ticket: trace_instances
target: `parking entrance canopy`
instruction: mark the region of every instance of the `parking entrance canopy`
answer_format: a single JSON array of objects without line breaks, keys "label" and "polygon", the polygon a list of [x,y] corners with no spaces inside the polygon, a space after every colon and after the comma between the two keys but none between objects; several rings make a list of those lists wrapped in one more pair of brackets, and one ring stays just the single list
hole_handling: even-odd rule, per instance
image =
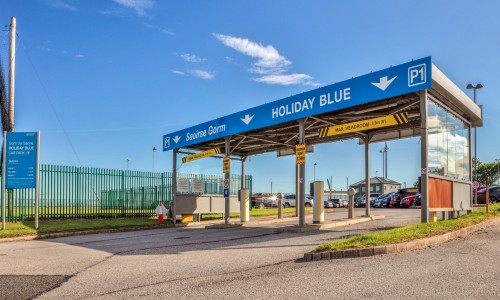
[{"label": "parking entrance canopy", "polygon": [[[232,114],[163,136],[163,151],[185,148],[201,151],[225,145],[222,138],[228,136],[239,137],[237,145],[230,150],[233,155],[245,156],[295,147],[298,132],[296,120],[309,118],[306,130],[306,144],[311,145],[341,139],[355,138],[360,136],[358,132],[329,138],[320,137],[317,130],[323,127],[342,124],[348,122],[357,121],[372,117],[379,117],[391,114],[404,112],[410,123],[397,126],[411,128],[413,136],[418,128],[419,112],[418,91],[432,88],[437,79],[438,94],[445,94],[443,98],[456,100],[453,107],[463,112],[463,116],[469,120],[479,122],[481,118],[480,109],[431,63],[431,57],[426,57],[313,90],[268,103]],[[433,78],[438,75],[438,79]]]}]

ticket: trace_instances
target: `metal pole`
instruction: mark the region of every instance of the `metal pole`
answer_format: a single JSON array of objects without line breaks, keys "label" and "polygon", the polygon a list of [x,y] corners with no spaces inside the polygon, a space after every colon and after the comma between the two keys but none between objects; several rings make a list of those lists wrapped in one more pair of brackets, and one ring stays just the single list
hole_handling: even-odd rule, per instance
[{"label": "metal pole", "polygon": [[39,229],[39,199],[40,171],[40,131],[38,131],[37,136],[37,152],[36,173],[36,178],[35,197],[35,229]]},{"label": "metal pole", "polygon": [[155,151],[157,150],[156,147],[153,147],[152,152],[152,173],[154,173],[154,161]]},{"label": "metal pole", "polygon": [[[298,168],[299,170],[299,192],[296,196],[296,203],[298,207],[299,217],[299,227],[305,227],[305,164],[300,164]],[[301,144],[305,143],[305,120],[303,119],[298,120],[299,124],[299,143]]]},{"label": "metal pole", "polygon": [[[226,225],[230,223],[230,184],[229,186],[229,191],[228,195],[225,199],[225,212],[224,217],[225,223]],[[230,136],[226,136],[228,137],[225,137],[225,153],[226,157],[229,157],[230,155]],[[230,172],[226,173],[225,174],[225,180],[230,180]]]},{"label": "metal pole", "polygon": [[[474,128],[474,180],[477,181],[477,135],[476,128]],[[474,189],[474,204],[477,204],[477,189]],[[473,89],[474,95],[474,102],[476,105],[476,88]]]},{"label": "metal pole", "polygon": [[428,190],[428,122],[427,113],[428,115],[427,105],[428,99],[427,90],[420,91],[420,111],[421,123],[420,127],[421,143],[421,197],[421,222],[426,224],[429,220],[429,213]]},{"label": "metal pole", "polygon": [[370,170],[369,165],[370,161],[369,152],[369,146],[370,138],[368,135],[365,139],[365,177],[366,183],[365,202],[365,206],[366,216],[370,216]]},{"label": "metal pole", "polygon": [[174,226],[176,223],[176,219],[177,211],[176,206],[177,186],[177,156],[178,150],[176,149],[174,150],[173,151],[173,162],[172,183],[172,198],[170,208],[171,206],[172,214],[172,219]]},{"label": "metal pole", "polygon": [[[470,123],[467,127],[468,133],[467,145],[469,150],[468,153],[469,173],[469,180],[473,182],[473,172],[472,165],[473,167],[472,154],[472,131]],[[471,189],[469,194],[470,200],[469,198],[470,206],[471,207],[473,207],[474,195],[473,188],[471,184]]]},{"label": "metal pole", "polygon": [[5,230],[6,225],[5,221],[6,209],[6,186],[5,188],[6,182],[6,133],[4,130],[3,137],[4,137],[3,142],[3,153],[2,174],[2,230]]},{"label": "metal pole", "polygon": [[315,182],[316,181],[315,178],[315,171],[317,163],[314,163],[314,167],[313,165],[314,169],[313,174],[313,181]]},{"label": "metal pole", "polygon": [[245,170],[245,165],[246,157],[243,157],[241,160],[241,189],[245,189],[246,187]]},{"label": "metal pole", "polygon": [[296,164],[295,167],[295,198],[296,202],[295,209],[295,216],[296,218],[299,214],[298,209],[298,196],[300,192],[299,187],[300,186],[299,179],[299,173],[300,173],[299,169],[299,165]]},{"label": "metal pole", "polygon": [[250,200],[248,199],[249,195],[247,190],[246,189],[245,167],[245,165],[246,157],[242,157],[241,160],[241,181],[240,202],[240,220],[241,222],[245,222],[249,221],[249,210]]},{"label": "metal pole", "polygon": [[384,152],[385,158],[385,173],[384,178],[388,178],[388,151],[387,142],[385,142]]},{"label": "metal pole", "polygon": [[383,160],[383,167],[382,165],[383,169],[383,176],[385,179],[385,155],[384,150],[381,150],[380,153],[382,154]]},{"label": "metal pole", "polygon": [[10,31],[10,35],[9,68],[9,121],[12,131],[14,131],[14,94],[15,88],[14,90],[15,84],[15,55],[16,48],[15,50],[16,36],[16,18],[12,17],[11,20]]}]

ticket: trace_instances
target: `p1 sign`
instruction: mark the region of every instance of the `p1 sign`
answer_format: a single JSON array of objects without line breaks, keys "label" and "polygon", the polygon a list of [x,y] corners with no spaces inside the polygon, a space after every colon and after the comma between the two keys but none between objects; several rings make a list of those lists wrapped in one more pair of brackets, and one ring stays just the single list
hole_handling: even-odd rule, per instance
[{"label": "p1 sign", "polygon": [[425,84],[426,82],[426,64],[419,64],[421,65],[413,66],[408,68],[408,86],[410,87],[418,85]]}]

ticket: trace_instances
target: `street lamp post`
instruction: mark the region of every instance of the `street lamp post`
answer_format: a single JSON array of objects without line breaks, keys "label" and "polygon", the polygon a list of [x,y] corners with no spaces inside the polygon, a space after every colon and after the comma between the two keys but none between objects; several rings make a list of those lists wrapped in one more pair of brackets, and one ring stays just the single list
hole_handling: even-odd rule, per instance
[{"label": "street lamp post", "polygon": [[152,173],[154,173],[154,161],[155,151],[157,150],[156,147],[153,147],[152,152]]},{"label": "street lamp post", "polygon": [[[477,139],[476,128],[474,128],[474,180],[477,181]],[[470,83],[465,87],[468,89],[473,89],[473,99],[475,104],[477,103],[476,100],[476,90],[485,87],[480,83],[474,85]],[[474,204],[478,203],[477,202],[477,189],[475,189],[474,192]]]},{"label": "street lamp post", "polygon": [[387,143],[386,141],[383,149],[379,151],[383,156],[383,178],[387,178],[388,177],[387,166],[387,151],[389,148],[387,147]]},{"label": "street lamp post", "polygon": [[128,158],[126,159],[127,163],[127,170],[128,172],[130,167],[130,163],[131,159]]},{"label": "street lamp post", "polygon": [[314,175],[313,178],[315,182],[315,171],[317,163],[314,163]]}]

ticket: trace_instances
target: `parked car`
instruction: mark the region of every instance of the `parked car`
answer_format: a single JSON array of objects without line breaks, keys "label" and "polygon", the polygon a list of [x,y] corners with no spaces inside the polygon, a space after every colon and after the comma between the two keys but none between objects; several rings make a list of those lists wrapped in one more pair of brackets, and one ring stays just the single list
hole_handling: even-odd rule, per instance
[{"label": "parked car", "polygon": [[[370,205],[372,205],[372,200],[374,200],[382,194],[379,193],[370,193]],[[366,198],[365,200],[366,195],[364,195],[360,200],[358,206],[356,207],[365,207],[366,203]]]},{"label": "parked car", "polygon": [[341,199],[329,199],[328,201],[334,202],[333,203],[334,207],[343,207],[347,206],[345,202]]},{"label": "parked car", "polygon": [[364,196],[365,195],[361,195],[361,196],[356,197],[354,201],[354,206],[356,207],[360,207],[360,203]]},{"label": "parked car", "polygon": [[414,200],[416,197],[416,195],[411,195],[404,198],[400,201],[400,207],[405,207],[407,208],[413,205]]},{"label": "parked car", "polygon": [[336,207],[335,208],[339,207],[337,202],[337,204],[336,205],[333,201],[329,200],[324,200],[324,207],[327,208],[332,208]]},{"label": "parked car", "polygon": [[[490,186],[489,188],[488,186],[489,193],[489,197],[490,203],[497,202],[500,200],[500,186]],[[477,191],[477,203],[480,204],[485,204],[486,192],[486,188],[484,188]]]},{"label": "parked car", "polygon": [[377,197],[373,202],[373,206],[371,207],[375,207],[377,208],[382,207],[382,205],[384,198],[385,198],[390,194],[384,194]]},{"label": "parked car", "polygon": [[305,199],[305,207],[312,207],[314,203],[314,197],[308,196],[306,196]]},{"label": "parked car", "polygon": [[412,195],[416,195],[414,194],[418,193],[418,188],[414,187],[415,188],[407,188],[399,189],[396,191],[394,196],[392,200],[391,198],[391,204],[389,204],[393,207],[399,207],[400,205],[401,200],[406,197]]},{"label": "parked car", "polygon": [[413,206],[421,206],[421,194],[419,193],[417,194],[416,195],[416,196],[413,202]]},{"label": "parked car", "polygon": [[383,198],[381,202],[381,206],[379,207],[384,207],[389,208],[391,204],[391,202],[395,196],[395,193],[397,192],[392,192],[388,194],[387,195],[387,196]]},{"label": "parked car", "polygon": [[[292,194],[293,195],[286,195],[283,199],[283,203],[284,207],[295,207],[296,205],[296,195]],[[305,207],[312,207],[314,202],[313,199],[313,197],[308,197],[305,197]]]},{"label": "parked car", "polygon": [[372,207],[376,207],[375,204],[375,202],[381,198],[385,197],[387,195],[385,194],[381,194],[377,197],[369,197],[371,198],[370,202],[370,206]]},{"label": "parked car", "polygon": [[252,198],[252,203],[254,207],[262,208],[269,207],[278,207],[278,201],[276,195],[265,193],[256,193]]}]

